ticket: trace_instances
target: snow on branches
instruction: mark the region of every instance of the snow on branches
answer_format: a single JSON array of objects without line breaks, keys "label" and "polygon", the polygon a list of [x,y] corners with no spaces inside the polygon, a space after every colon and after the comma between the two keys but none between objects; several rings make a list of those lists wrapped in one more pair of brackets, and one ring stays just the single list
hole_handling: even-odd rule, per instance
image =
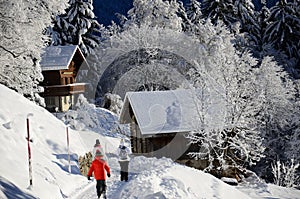
[{"label": "snow on branches", "polygon": [[38,85],[43,79],[43,78],[39,64],[40,56],[43,48],[48,40],[48,37],[43,34],[45,29],[51,22],[51,17],[64,9],[67,4],[67,0],[33,1],[5,0],[0,2],[0,38],[1,36],[0,45],[0,82],[6,86],[14,90],[28,98],[41,104],[43,104],[43,100],[38,95],[43,89]]}]

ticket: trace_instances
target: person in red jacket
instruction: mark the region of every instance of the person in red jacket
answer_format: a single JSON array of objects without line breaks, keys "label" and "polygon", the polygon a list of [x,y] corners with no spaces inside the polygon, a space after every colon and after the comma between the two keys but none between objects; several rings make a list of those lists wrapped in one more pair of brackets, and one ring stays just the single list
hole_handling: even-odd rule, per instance
[{"label": "person in red jacket", "polygon": [[[103,155],[101,151],[99,150],[97,150],[95,156],[95,158],[92,163],[87,176],[89,181],[92,174],[93,173],[94,173],[94,177],[98,183],[96,185],[97,195],[99,199],[103,192],[103,195],[105,199],[106,199],[106,175],[107,172],[107,176],[110,177],[110,168],[106,162],[107,161],[103,160]],[[105,174],[105,170],[106,172]]]}]

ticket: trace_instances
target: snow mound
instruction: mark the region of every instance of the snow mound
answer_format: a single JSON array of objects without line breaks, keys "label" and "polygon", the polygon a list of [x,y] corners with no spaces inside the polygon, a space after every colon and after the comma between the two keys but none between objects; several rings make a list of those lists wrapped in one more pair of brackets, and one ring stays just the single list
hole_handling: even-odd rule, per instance
[{"label": "snow mound", "polygon": [[175,198],[216,198],[229,199],[236,198],[245,199],[249,197],[235,188],[225,183],[211,175],[195,169],[172,162],[172,160],[165,158],[158,159],[156,158],[148,158],[141,156],[132,159],[129,166],[132,177],[128,183],[124,185],[123,189],[120,194],[120,198],[157,198],[162,199],[166,198],[170,199]]}]

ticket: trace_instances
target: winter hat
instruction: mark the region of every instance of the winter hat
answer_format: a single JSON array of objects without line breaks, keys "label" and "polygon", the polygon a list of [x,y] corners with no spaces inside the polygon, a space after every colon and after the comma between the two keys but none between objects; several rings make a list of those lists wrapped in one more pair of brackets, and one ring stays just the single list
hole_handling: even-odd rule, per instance
[{"label": "winter hat", "polygon": [[102,152],[99,150],[97,150],[95,154],[95,156],[103,156]]},{"label": "winter hat", "polygon": [[97,146],[101,144],[100,143],[99,139],[96,139],[96,144],[93,146]]}]

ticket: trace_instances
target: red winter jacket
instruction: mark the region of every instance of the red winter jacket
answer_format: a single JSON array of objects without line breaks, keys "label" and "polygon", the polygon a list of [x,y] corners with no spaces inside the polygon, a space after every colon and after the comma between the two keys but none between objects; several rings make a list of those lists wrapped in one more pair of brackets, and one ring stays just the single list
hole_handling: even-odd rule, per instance
[{"label": "red winter jacket", "polygon": [[110,168],[106,162],[102,159],[100,159],[96,158],[92,163],[88,173],[88,176],[91,176],[94,171],[94,178],[97,180],[105,180],[106,178],[105,171],[106,169],[107,174],[110,174]]}]

